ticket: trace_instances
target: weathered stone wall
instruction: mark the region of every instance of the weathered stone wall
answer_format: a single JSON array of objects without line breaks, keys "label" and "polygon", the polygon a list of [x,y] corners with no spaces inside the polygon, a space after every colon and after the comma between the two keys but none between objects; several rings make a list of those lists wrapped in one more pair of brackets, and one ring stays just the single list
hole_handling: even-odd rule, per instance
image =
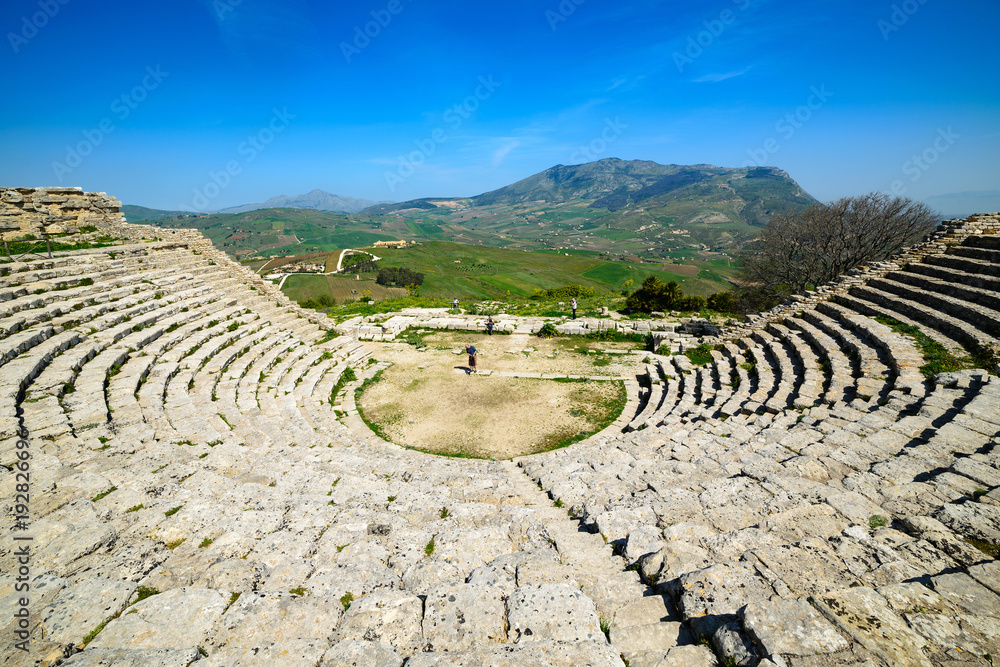
[{"label": "weathered stone wall", "polygon": [[331,329],[332,325],[328,319],[314,311],[302,309],[283,294],[275,285],[263,280],[219,250],[196,229],[167,229],[153,226],[129,224],[120,210],[122,205],[119,200],[105,193],[86,193],[80,188],[43,187],[39,188],[20,188],[0,187],[0,240],[13,240],[26,237],[41,238],[45,235],[64,234],[86,238],[88,234],[79,232],[81,228],[92,226],[98,228],[96,234],[106,235],[132,243],[157,240],[181,243],[204,255],[224,269],[227,275],[251,285],[257,290],[270,296],[280,305],[292,308],[305,318],[325,329]]},{"label": "weathered stone wall", "polygon": [[125,221],[120,211],[121,201],[102,192],[86,193],[80,188],[43,187],[39,188],[0,188],[0,239],[9,240],[26,237],[40,238],[44,235],[61,234],[78,234],[81,227],[94,226],[100,228],[104,225]]}]

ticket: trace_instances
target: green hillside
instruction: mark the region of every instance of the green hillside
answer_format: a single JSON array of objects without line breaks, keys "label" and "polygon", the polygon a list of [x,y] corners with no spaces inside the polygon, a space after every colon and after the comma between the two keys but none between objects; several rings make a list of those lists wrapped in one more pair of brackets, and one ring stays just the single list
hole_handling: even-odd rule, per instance
[{"label": "green hillside", "polygon": [[[405,267],[424,274],[425,278],[421,290],[422,295],[449,299],[457,297],[463,300],[506,297],[529,297],[538,289],[552,289],[571,284],[580,284],[602,292],[620,291],[628,279],[638,286],[647,276],[654,275],[664,281],[675,280],[681,284],[685,293],[705,296],[727,288],[726,278],[732,275],[732,270],[708,261],[695,260],[691,265],[648,264],[604,261],[594,254],[562,254],[549,251],[529,252],[438,241],[420,244],[403,249],[379,249],[375,251],[382,259],[379,265]],[[329,293],[340,299],[345,288],[369,289],[378,297],[371,285],[356,281],[351,275],[342,277],[296,277],[285,282],[285,292],[294,299],[308,293],[308,298],[316,298],[323,293]],[[324,292],[323,281],[330,282],[332,292]],[[360,274],[363,279],[373,280],[375,274]]]},{"label": "green hillside", "polygon": [[122,205],[121,211],[129,222],[140,221],[155,221],[170,218],[188,216],[196,216],[199,215],[184,211],[173,211],[154,209],[141,206],[131,205]]},{"label": "green hillside", "polygon": [[[491,192],[464,199],[430,198],[368,208],[359,216],[387,230],[407,230],[421,236],[409,223],[417,219],[448,234],[451,239],[513,248],[542,247],[566,251],[581,249],[624,255],[665,258],[677,250],[728,252],[743,239],[750,238],[777,213],[802,210],[817,202],[783,171],[773,167],[725,168],[708,165],[662,165],[647,161],[628,161],[612,158],[580,165],[558,166]],[[441,238],[425,233],[424,238]]]},{"label": "green hillside", "polygon": [[397,237],[376,232],[378,225],[360,222],[342,214],[306,209],[263,209],[237,214],[215,214],[183,219],[133,220],[129,221],[171,228],[197,228],[218,247],[238,259],[254,256],[278,257],[316,252],[330,252],[346,248],[370,245],[381,240],[393,240]]},{"label": "green hillside", "polygon": [[775,213],[802,210],[816,201],[778,168],[725,168],[708,165],[663,165],[647,161],[628,161],[612,158],[580,165],[559,165],[502,188],[470,198],[428,198],[370,207],[355,215],[294,208],[266,209],[234,214],[217,214],[177,219],[169,217],[172,213],[134,207],[129,221],[142,222],[138,217],[145,211],[146,221],[171,227],[181,226],[199,228],[221,248],[240,259],[307,254],[370,244],[380,240],[446,241],[517,250],[549,250],[565,253],[589,252],[624,260],[666,261],[680,256],[708,260],[717,255],[726,260],[739,243],[755,236]]}]

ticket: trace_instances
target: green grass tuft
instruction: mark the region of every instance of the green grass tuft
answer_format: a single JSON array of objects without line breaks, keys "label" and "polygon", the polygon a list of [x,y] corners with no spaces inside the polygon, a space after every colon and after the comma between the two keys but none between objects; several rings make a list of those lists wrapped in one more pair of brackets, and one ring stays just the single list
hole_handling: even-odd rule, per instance
[{"label": "green grass tuft", "polygon": [[713,350],[712,346],[706,343],[704,343],[694,348],[690,349],[684,351],[684,355],[690,360],[693,365],[698,366],[709,364],[714,361],[711,352]]},{"label": "green grass tuft", "polygon": [[107,496],[113,492],[119,487],[113,486],[111,488],[99,494],[91,499],[92,502],[96,502]]}]

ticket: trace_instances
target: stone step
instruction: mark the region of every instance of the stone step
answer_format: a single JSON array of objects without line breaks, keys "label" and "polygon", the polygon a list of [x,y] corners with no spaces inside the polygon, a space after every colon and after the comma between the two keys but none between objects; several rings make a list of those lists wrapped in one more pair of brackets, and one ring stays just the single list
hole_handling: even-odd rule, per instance
[{"label": "stone step", "polygon": [[[927,257],[924,262],[910,264],[905,271],[939,279],[949,283],[965,285],[977,288],[1000,292],[1000,267],[973,260],[968,260],[946,255]],[[991,267],[995,270],[993,274],[988,273]]]},{"label": "stone step", "polygon": [[920,301],[914,301],[894,293],[887,293],[872,287],[853,287],[847,295],[838,295],[836,300],[841,304],[868,316],[882,315],[902,321],[907,320],[917,326],[951,350],[978,349],[991,346],[994,339],[991,335],[977,330],[967,322],[925,305]]}]

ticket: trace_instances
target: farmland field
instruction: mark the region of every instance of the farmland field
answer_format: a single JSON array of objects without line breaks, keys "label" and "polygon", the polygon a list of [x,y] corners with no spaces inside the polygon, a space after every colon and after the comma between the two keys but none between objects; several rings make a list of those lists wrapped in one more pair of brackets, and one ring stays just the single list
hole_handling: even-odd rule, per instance
[{"label": "farmland field", "polygon": [[376,283],[373,279],[354,280],[353,276],[331,276],[299,274],[289,276],[284,285],[282,291],[293,301],[315,300],[324,294],[333,296],[339,305],[347,298],[358,299],[364,290],[369,290],[373,299],[380,300],[397,297],[405,296],[406,292],[401,288],[385,287]]},{"label": "farmland field", "polygon": [[[619,293],[628,280],[635,289],[646,277],[655,276],[664,281],[677,281],[686,294],[706,296],[728,288],[727,278],[732,272],[725,267],[725,261],[704,262],[698,259],[683,265],[664,263],[630,263],[600,259],[597,253],[579,250],[571,253],[517,251],[485,246],[436,241],[413,245],[405,249],[381,248],[376,252],[382,259],[378,265],[386,267],[404,267],[425,275],[419,294],[430,297],[457,298],[464,301],[506,297],[529,297],[536,291],[577,284],[592,288],[598,293]],[[354,281],[354,274],[343,276],[293,276],[286,281],[283,290],[293,300],[315,299],[324,293],[331,295],[340,302],[346,297],[356,297],[364,289],[369,289],[376,300],[402,295],[403,289],[378,287],[374,282],[374,273],[360,274],[364,281]]]}]

